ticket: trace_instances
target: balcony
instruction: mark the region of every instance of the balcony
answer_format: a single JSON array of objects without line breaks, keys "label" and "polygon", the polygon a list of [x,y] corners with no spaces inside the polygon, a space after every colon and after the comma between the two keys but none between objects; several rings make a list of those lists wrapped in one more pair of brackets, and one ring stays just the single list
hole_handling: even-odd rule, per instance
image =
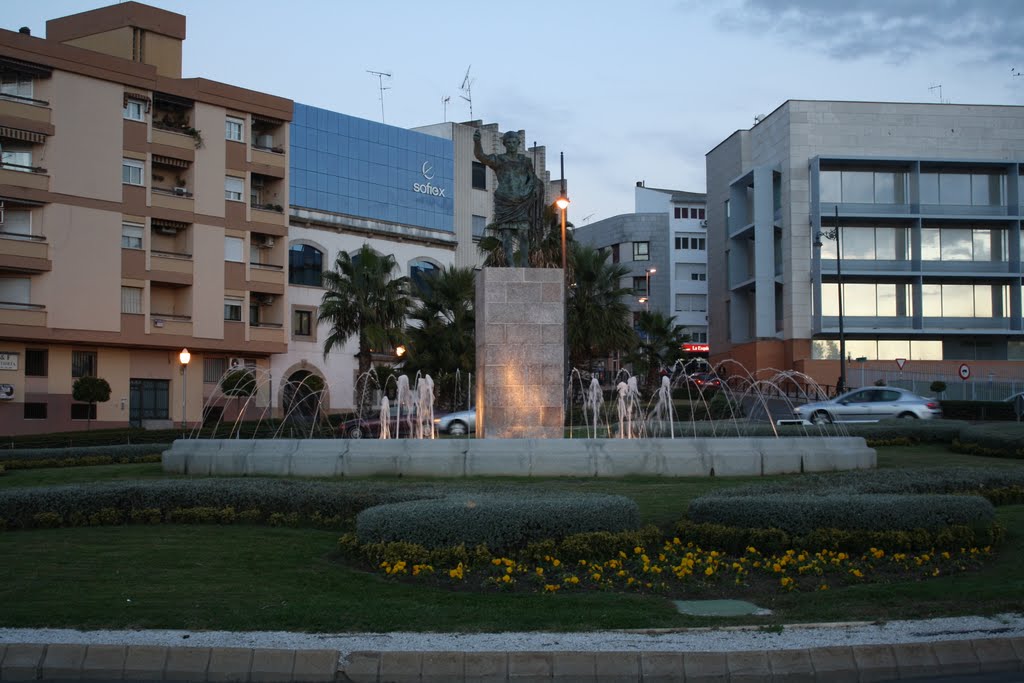
[{"label": "balcony", "polygon": [[254,114],[252,121],[252,162],[282,169],[286,167],[286,158],[284,146],[284,133],[285,127],[283,121]]},{"label": "balcony", "polygon": [[163,282],[178,285],[193,285],[194,265],[191,254],[160,251],[153,248],[151,252],[150,269],[150,279],[156,282]]},{"label": "balcony", "polygon": [[46,309],[43,305],[14,302],[0,301],[0,324],[11,325],[45,327],[47,323]]},{"label": "balcony", "polygon": [[17,272],[40,273],[52,270],[52,263],[48,256],[48,242],[44,236],[13,233],[0,232],[0,272]]},{"label": "balcony", "polygon": [[154,93],[153,100],[152,129],[152,143],[163,144],[184,149],[196,149],[202,146],[203,142],[201,132],[194,127],[194,102],[189,99],[163,93]]},{"label": "balcony", "polygon": [[2,95],[0,99],[0,117],[15,117],[50,124],[52,112],[48,102],[36,99],[19,97],[11,95]]},{"label": "balcony", "polygon": [[262,263],[250,263],[249,274],[249,282],[264,285],[271,285],[273,289],[278,290],[278,293],[283,293],[284,289],[284,266]]},{"label": "balcony", "polygon": [[177,315],[167,313],[151,312],[150,317],[151,324],[150,329],[151,334],[159,334],[179,336],[192,336],[193,324],[190,316]]},{"label": "balcony", "polygon": [[181,211],[190,213],[194,212],[194,201],[192,193],[187,191],[184,187],[160,187],[154,186],[152,189],[151,203],[153,207],[163,208]]},{"label": "balcony", "polygon": [[0,185],[10,185],[44,191],[48,191],[50,178],[45,168],[34,166],[4,162],[0,162]]}]

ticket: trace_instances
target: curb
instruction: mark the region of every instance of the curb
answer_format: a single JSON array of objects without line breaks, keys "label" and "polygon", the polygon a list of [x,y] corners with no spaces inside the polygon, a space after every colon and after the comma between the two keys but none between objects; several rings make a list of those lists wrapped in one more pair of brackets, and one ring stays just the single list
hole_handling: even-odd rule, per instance
[{"label": "curb", "polygon": [[283,683],[459,683],[547,682],[552,683],[608,683],[627,680],[648,683],[731,681],[827,681],[831,683],[896,680],[928,676],[967,675],[1024,671],[1024,637],[762,651],[716,652],[627,651],[619,652],[463,652],[357,651],[345,655],[335,650],[312,650],[52,644],[0,644],[0,681],[55,681],[104,680]]}]

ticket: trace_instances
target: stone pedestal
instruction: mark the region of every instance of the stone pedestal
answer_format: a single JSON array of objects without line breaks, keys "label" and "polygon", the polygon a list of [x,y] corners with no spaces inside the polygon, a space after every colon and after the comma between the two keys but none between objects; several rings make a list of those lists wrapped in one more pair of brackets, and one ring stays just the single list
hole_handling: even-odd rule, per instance
[{"label": "stone pedestal", "polygon": [[475,311],[476,319],[476,405],[477,415],[476,434],[478,438],[564,438],[563,380],[565,373],[565,323],[564,278],[562,269],[520,268],[485,268],[477,274]]}]

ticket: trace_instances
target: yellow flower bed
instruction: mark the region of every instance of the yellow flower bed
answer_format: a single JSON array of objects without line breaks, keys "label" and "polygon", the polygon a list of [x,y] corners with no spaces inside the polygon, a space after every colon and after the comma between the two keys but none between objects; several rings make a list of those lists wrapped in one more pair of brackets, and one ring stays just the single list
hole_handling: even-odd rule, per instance
[{"label": "yellow flower bed", "polygon": [[641,546],[619,551],[611,559],[568,562],[547,554],[539,561],[503,556],[492,557],[486,562],[463,564],[437,570],[429,564],[412,564],[405,561],[382,562],[378,568],[387,576],[430,577],[436,581],[503,589],[525,589],[548,593],[570,590],[618,590],[678,592],[726,584],[740,586],[774,584],[779,591],[821,591],[839,585],[886,579],[917,579],[961,572],[980,566],[993,552],[991,546],[964,548],[955,551],[908,553],[887,553],[883,548],[871,548],[860,555],[832,550],[811,551],[791,549],[784,552],[763,554],[751,545],[740,555],[730,555],[717,550],[706,549],[676,537],[651,550]]}]

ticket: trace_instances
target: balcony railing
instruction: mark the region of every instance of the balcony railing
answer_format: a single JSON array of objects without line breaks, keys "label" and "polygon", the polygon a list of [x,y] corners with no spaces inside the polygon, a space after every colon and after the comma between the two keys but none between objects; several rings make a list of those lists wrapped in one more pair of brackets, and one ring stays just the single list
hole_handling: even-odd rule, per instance
[{"label": "balcony railing", "polygon": [[181,187],[163,187],[153,186],[152,191],[157,194],[190,198],[194,195],[186,189]]},{"label": "balcony railing", "polygon": [[0,239],[8,239],[24,241],[46,242],[47,238],[42,235],[25,234],[21,233],[5,232],[0,232]]},{"label": "balcony railing", "polygon": [[47,174],[47,169],[37,166],[26,165],[0,161],[0,168],[6,169],[14,171],[25,172],[37,174]]},{"label": "balcony railing", "polygon": [[268,270],[279,271],[283,271],[283,266],[279,265],[270,264],[254,262],[250,262],[250,265],[255,268]]},{"label": "balcony railing", "polygon": [[151,312],[150,316],[154,323],[162,321],[188,322],[192,320],[192,317],[188,315],[182,315],[170,313],[163,313]]},{"label": "balcony railing", "polygon": [[282,205],[269,203],[263,203],[251,202],[250,204],[251,208],[259,210],[269,211],[273,211],[279,213],[283,213],[284,210]]},{"label": "balcony railing", "polygon": [[271,329],[283,329],[283,323],[279,323],[260,321],[250,322],[250,327],[266,328]]},{"label": "balcony railing", "polygon": [[151,254],[155,256],[174,259],[187,260],[192,260],[192,254],[188,253],[180,252],[162,251],[164,250],[151,249]]},{"label": "balcony railing", "polygon": [[49,106],[50,104],[48,101],[6,93],[0,94],[0,99],[8,100],[41,106]]}]

